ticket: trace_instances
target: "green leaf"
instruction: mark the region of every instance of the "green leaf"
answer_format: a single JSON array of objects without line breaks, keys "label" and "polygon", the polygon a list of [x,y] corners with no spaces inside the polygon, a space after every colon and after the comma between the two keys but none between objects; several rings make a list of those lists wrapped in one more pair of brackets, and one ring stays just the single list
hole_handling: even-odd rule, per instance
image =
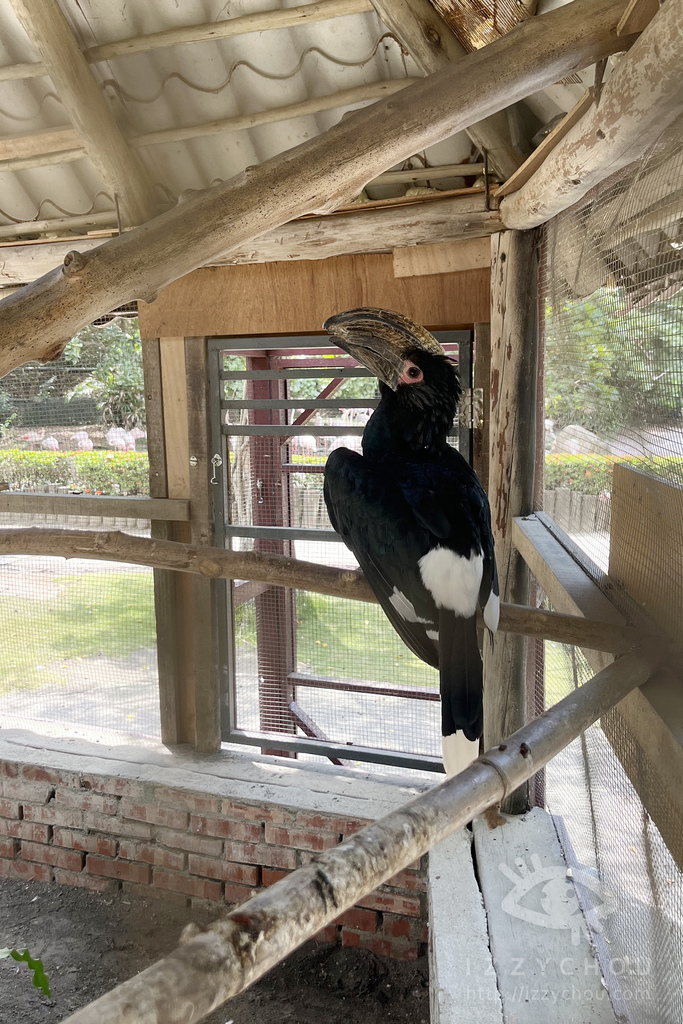
[{"label": "green leaf", "polygon": [[33,974],[33,986],[41,989],[48,999],[52,997],[51,996],[48,979],[41,960],[32,958],[27,948],[21,953],[14,949],[10,949],[9,954],[15,961],[25,961]]}]

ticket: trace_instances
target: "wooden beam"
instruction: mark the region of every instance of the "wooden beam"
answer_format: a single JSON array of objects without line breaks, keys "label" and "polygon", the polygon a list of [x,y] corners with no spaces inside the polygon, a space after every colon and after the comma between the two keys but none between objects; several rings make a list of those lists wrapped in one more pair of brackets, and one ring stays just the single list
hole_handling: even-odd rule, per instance
[{"label": "wooden beam", "polygon": [[663,6],[632,46],[628,54],[620,60],[602,91],[599,106],[593,106],[578,122],[519,191],[503,199],[500,210],[505,225],[512,228],[531,228],[544,222],[574,204],[598,183],[639,158],[683,112],[683,64],[679,39],[683,38],[683,4],[671,1]]},{"label": "wooden beam", "polygon": [[[160,338],[161,377],[164,413],[164,425],[168,498],[191,498],[188,432],[188,414],[186,389],[185,342],[184,336]],[[149,336],[152,332],[144,331],[145,336]]]},{"label": "wooden beam", "polygon": [[521,165],[494,193],[495,198],[501,198],[518,190],[532,175],[541,165],[550,153],[575,125],[590,107],[593,101],[593,89],[589,88],[575,105],[542,141],[529,157]]},{"label": "wooden beam", "polygon": [[410,246],[393,250],[393,264],[394,276],[399,278],[458,272],[489,267],[491,262],[491,244],[489,238],[462,239],[462,241]]},{"label": "wooden beam", "polygon": [[190,519],[190,503],[186,500],[136,496],[101,496],[77,494],[61,495],[34,492],[28,493],[7,491],[0,493],[0,512],[40,515],[61,515],[76,516],[181,521]]},{"label": "wooden beam", "polygon": [[48,74],[56,88],[61,102],[82,141],[88,156],[105,183],[119,197],[123,222],[130,224],[142,224],[156,213],[152,192],[152,182],[144,168],[130,152],[105,100],[98,82],[94,79],[69,25],[56,0],[11,0],[12,6],[29,39],[39,52]]},{"label": "wooden beam", "polygon": [[[367,211],[361,204],[353,212],[294,220],[257,238],[250,247],[215,259],[211,265],[239,265],[279,261],[319,260],[356,253],[389,252],[395,247],[489,236],[502,227],[497,210],[486,211],[482,195],[433,200],[406,206]],[[103,244],[102,238],[52,240],[0,245],[0,284],[28,283],[48,272],[77,244],[80,252],[87,252]]]},{"label": "wooden beam", "polygon": [[[390,29],[424,74],[429,75],[447,66],[452,61],[462,58],[467,52],[429,0],[372,0],[374,8],[386,26]],[[488,152],[491,164],[503,178],[509,177],[520,164],[522,157],[513,146],[506,117],[503,113],[496,112],[465,129],[472,140],[479,149]]]},{"label": "wooden beam", "polygon": [[71,128],[49,128],[40,130],[29,135],[21,134],[14,134],[0,138],[0,165],[5,161],[53,153],[69,149],[82,148],[82,140],[78,132]]},{"label": "wooden beam", "polygon": [[[492,238],[491,299],[491,357],[489,495],[501,600],[527,605],[529,596],[529,571],[512,542],[512,518],[532,512],[535,453],[537,327],[537,279],[538,263],[537,240],[533,233],[504,232]],[[493,647],[484,643],[484,713],[485,747],[500,742],[525,723],[527,711],[526,694],[526,642],[516,637],[506,636],[497,640]],[[528,804],[528,792],[517,793],[507,808],[511,813],[520,813]]]},{"label": "wooden beam", "polygon": [[303,214],[330,212],[383,171],[420,150],[443,139],[536,90],[627,45],[614,31],[621,12],[621,0],[574,0],[570,4],[530,20],[497,41],[371,107],[351,114],[326,132],[184,202],[138,230],[121,234],[87,255],[67,256],[67,264],[0,303],[0,336],[6,341],[0,353],[0,375],[31,359],[55,359],[69,338],[104,311],[137,298],[150,298],[164,285],[232,249],[239,250],[252,238]]},{"label": "wooden beam", "polygon": [[617,26],[617,34],[625,35],[642,32],[660,9],[660,0],[630,0]]}]

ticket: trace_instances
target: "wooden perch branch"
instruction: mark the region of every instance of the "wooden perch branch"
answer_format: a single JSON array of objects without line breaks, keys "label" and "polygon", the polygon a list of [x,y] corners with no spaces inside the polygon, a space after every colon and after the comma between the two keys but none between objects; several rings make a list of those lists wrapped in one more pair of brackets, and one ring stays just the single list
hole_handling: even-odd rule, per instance
[{"label": "wooden perch branch", "polygon": [[[237,551],[134,536],[126,533],[29,528],[0,530],[0,554],[52,556],[117,561],[196,574],[206,578],[250,580],[371,603],[377,602],[361,571],[340,569],[277,555]],[[573,616],[505,603],[501,605],[500,630],[617,654],[633,651],[644,638],[635,636],[633,629]]]},{"label": "wooden perch branch", "polygon": [[629,45],[615,30],[624,4],[619,0],[576,0],[564,7],[521,24],[509,34],[389,98],[354,113],[323,134],[198,195],[137,229],[110,240],[85,256],[66,257],[65,264],[0,303],[0,375],[31,359],[48,360],[57,357],[67,340],[98,315],[133,299],[153,299],[161,287],[299,215],[328,212],[359,192],[367,182],[409,155],[436,143],[574,71]]},{"label": "wooden perch branch", "polygon": [[241,905],[203,932],[191,925],[184,933],[179,949],[66,1019],[63,1024],[151,1024],[157,1022],[195,1024],[230,997],[237,995],[356,902],[489,807],[499,802],[638,686],[647,681],[657,664],[656,655],[624,657],[603,671],[457,775],[364,829]]}]

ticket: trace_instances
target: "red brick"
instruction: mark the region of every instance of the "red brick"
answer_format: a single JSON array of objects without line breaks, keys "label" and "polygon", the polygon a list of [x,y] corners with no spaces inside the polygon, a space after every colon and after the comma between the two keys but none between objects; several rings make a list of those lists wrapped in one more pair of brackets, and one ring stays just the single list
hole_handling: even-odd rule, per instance
[{"label": "red brick", "polygon": [[7,778],[14,778],[18,776],[19,772],[19,767],[17,763],[15,763],[4,761],[0,761],[0,777]]},{"label": "red brick", "polygon": [[412,891],[426,891],[426,883],[419,875],[409,870],[405,870],[390,878],[385,884],[387,886],[400,889],[406,889]]},{"label": "red brick", "polygon": [[31,880],[41,882],[51,882],[53,878],[53,871],[51,866],[45,865],[19,860],[0,860],[0,876],[24,880]]},{"label": "red brick", "polygon": [[226,883],[225,887],[224,898],[227,903],[236,906],[240,906],[255,894],[252,889],[238,885]]},{"label": "red brick", "polygon": [[57,867],[54,872],[54,881],[59,884],[78,887],[102,893],[113,893],[119,891],[119,882],[100,877],[89,875],[85,872],[76,872],[65,870]]},{"label": "red brick", "polygon": [[86,871],[91,874],[128,881],[148,884],[150,880],[150,868],[146,865],[126,861],[109,859],[90,854],[86,855]]},{"label": "red brick", "polygon": [[102,776],[84,773],[81,777],[81,784],[83,789],[125,797],[144,802],[151,792],[150,787],[144,783],[115,776]]},{"label": "red brick", "polygon": [[348,946],[356,948],[360,948],[360,933],[352,931],[346,928],[342,928],[341,933],[341,940],[342,946]]},{"label": "red brick", "polygon": [[366,908],[383,912],[387,912],[410,917],[420,917],[422,912],[419,897],[399,895],[393,895],[389,893],[375,892],[359,900],[357,905]]},{"label": "red brick", "polygon": [[156,867],[153,872],[153,884],[158,888],[183,893],[187,895],[210,900],[215,902],[222,898],[222,883],[198,878],[191,878],[185,875],[170,872]]},{"label": "red brick", "polygon": [[87,790],[57,789],[55,795],[55,803],[58,807],[63,806],[112,815],[117,814],[119,806],[119,798],[108,794],[100,794]]},{"label": "red brick", "polygon": [[106,837],[68,830],[60,827],[54,827],[54,844],[61,847],[96,854],[107,857],[115,857],[117,853],[117,840]]},{"label": "red brick", "polygon": [[122,797],[120,808],[121,817],[181,830],[186,829],[188,824],[188,812],[166,808],[162,808],[150,803],[139,803]]},{"label": "red brick", "polygon": [[387,914],[384,918],[383,923],[383,932],[386,937],[391,938],[411,938],[411,933],[410,922],[406,919],[404,919]]},{"label": "red brick", "polygon": [[293,811],[276,807],[259,804],[251,805],[223,799],[221,806],[221,815],[234,819],[267,823],[286,824],[293,822],[295,816]]},{"label": "red brick", "polygon": [[0,839],[0,858],[10,859],[14,859],[18,851],[19,845],[17,840],[13,838],[7,838],[5,839]]},{"label": "red brick", "polygon": [[213,818],[204,816],[192,815],[190,821],[190,831],[194,834],[207,835],[248,842],[258,842],[261,837],[261,828],[258,824],[240,821],[234,821],[218,818]]},{"label": "red brick", "polygon": [[52,802],[47,805],[41,805],[23,804],[23,815],[24,819],[32,822],[78,828],[83,827],[83,811],[64,807],[59,808]]},{"label": "red brick", "polygon": [[80,785],[80,777],[78,772],[47,769],[45,767],[37,765],[23,765],[20,770],[20,776],[28,781],[37,782],[45,782],[49,783],[53,786],[62,785],[78,788]]},{"label": "red brick", "polygon": [[376,912],[353,907],[337,918],[335,923],[353,929],[366,932],[372,932],[376,931],[378,918]]},{"label": "red brick", "polygon": [[85,827],[93,831],[101,831],[107,833],[114,833],[119,836],[123,837],[150,840],[152,836],[152,825],[143,822],[123,821],[120,817],[103,814],[87,810],[83,815],[82,822]]},{"label": "red brick", "polygon": [[363,934],[360,937],[360,947],[366,949],[370,950],[377,955],[389,957],[393,955],[393,949],[392,944],[389,940],[374,936]]},{"label": "red brick", "polygon": [[72,851],[53,846],[23,841],[21,845],[21,855],[23,859],[43,864],[47,864],[75,872],[82,870],[84,856],[81,852]]},{"label": "red brick", "polygon": [[185,832],[176,832],[169,830],[156,828],[155,833],[157,841],[162,845],[210,857],[216,857],[221,855],[223,850],[223,840],[195,836]]},{"label": "red brick", "polygon": [[0,779],[0,796],[22,802],[26,801],[38,804],[44,804],[49,800],[54,791],[54,787],[46,783],[34,783],[18,778]]},{"label": "red brick", "polygon": [[325,815],[300,812],[296,815],[295,825],[299,828],[324,830],[349,835],[356,832],[368,824],[368,820],[352,819],[344,818],[332,815]]},{"label": "red brick", "polygon": [[418,958],[419,950],[415,943],[408,943],[403,940],[391,941],[391,951],[389,955],[394,959],[409,961],[413,961]]},{"label": "red brick", "polygon": [[0,799],[0,817],[19,819],[22,813],[21,806],[18,801],[13,801],[6,799]]},{"label": "red brick", "polygon": [[177,871],[183,871],[186,866],[186,854],[179,852],[164,849],[155,845],[141,844],[122,839],[119,846],[119,856],[124,859],[138,861],[151,865]]},{"label": "red brick", "polygon": [[40,843],[47,843],[50,841],[52,830],[50,826],[41,824],[36,824],[20,820],[0,819],[0,835],[33,841]]},{"label": "red brick", "polygon": [[276,883],[290,874],[288,871],[264,867],[262,870],[262,884],[266,887]]},{"label": "red brick", "polygon": [[154,787],[154,802],[162,804],[167,804],[175,808],[199,814],[218,814],[220,810],[220,802],[219,798],[190,793],[165,787]]},{"label": "red brick", "polygon": [[191,855],[189,857],[188,870],[192,874],[256,887],[259,883],[259,868],[255,866],[227,862],[222,860]]},{"label": "red brick", "polygon": [[339,933],[337,926],[332,924],[327,926],[313,936],[314,941],[331,943],[334,944],[337,942]]},{"label": "red brick", "polygon": [[242,863],[259,864],[265,866],[292,870],[296,868],[296,850],[272,846],[266,846],[262,844],[247,844],[225,841],[225,856],[227,860]]},{"label": "red brick", "polygon": [[339,844],[339,835],[331,832],[317,832],[300,829],[290,829],[269,824],[265,825],[265,838],[267,843],[287,847],[293,847],[314,852],[321,852]]}]

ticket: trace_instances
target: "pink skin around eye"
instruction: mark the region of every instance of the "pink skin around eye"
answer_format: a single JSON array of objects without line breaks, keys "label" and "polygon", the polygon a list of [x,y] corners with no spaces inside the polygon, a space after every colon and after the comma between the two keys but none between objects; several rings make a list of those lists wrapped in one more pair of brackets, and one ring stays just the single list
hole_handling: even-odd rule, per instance
[{"label": "pink skin around eye", "polygon": [[413,384],[421,382],[423,379],[423,374],[421,370],[416,364],[409,360],[405,360],[403,370],[399,382],[403,384]]}]

